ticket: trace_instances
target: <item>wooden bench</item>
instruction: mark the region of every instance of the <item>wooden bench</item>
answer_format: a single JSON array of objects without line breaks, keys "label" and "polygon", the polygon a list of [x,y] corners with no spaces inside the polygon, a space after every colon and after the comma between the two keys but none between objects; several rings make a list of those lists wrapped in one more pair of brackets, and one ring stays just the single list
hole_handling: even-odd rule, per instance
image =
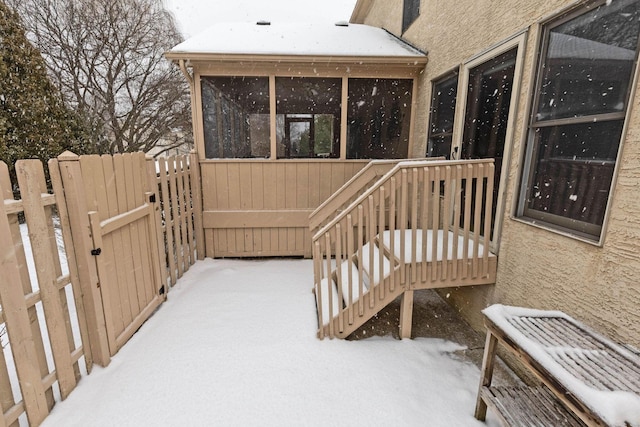
[{"label": "wooden bench", "polygon": [[[552,426],[640,426],[640,357],[637,353],[617,344],[593,331],[561,312],[542,311],[498,305],[494,305],[484,310],[487,335],[480,384],[475,413],[477,419],[484,420],[488,406],[493,410],[504,425],[529,427],[533,425]],[[492,387],[492,376],[498,343],[514,354],[544,385],[536,387]]]}]

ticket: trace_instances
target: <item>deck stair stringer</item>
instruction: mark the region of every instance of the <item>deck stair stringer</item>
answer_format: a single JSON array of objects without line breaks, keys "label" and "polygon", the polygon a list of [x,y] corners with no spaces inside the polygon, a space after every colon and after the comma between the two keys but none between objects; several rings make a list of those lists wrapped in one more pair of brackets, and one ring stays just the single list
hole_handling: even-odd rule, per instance
[{"label": "deck stair stringer", "polygon": [[[320,329],[319,336],[325,336],[341,338],[345,338],[355,331],[397,298],[404,293],[405,289],[403,286],[397,285],[392,289],[390,285],[392,281],[390,273],[384,280],[365,293],[362,298],[355,301],[349,306],[345,306],[342,312],[335,315],[325,324]],[[398,266],[393,273],[395,280],[399,282],[400,278],[400,272]],[[383,294],[382,298],[378,297]],[[382,293],[380,289],[384,289]]]}]

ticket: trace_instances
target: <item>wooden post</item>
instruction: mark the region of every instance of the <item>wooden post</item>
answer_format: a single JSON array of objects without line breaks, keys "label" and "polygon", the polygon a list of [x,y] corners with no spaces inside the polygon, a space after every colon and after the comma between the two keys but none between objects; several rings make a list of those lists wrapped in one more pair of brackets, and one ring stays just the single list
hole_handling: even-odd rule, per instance
[{"label": "wooden post", "polygon": [[183,264],[182,241],[180,230],[180,217],[179,213],[177,179],[176,168],[177,170],[179,164],[177,158],[174,157],[169,163],[169,184],[171,196],[170,208],[171,214],[166,216],[168,219],[170,215],[171,220],[166,220],[167,233],[172,232],[174,237],[174,241],[177,267],[177,278],[182,277],[184,270]]},{"label": "wooden post", "polygon": [[149,238],[151,245],[152,275],[157,277],[154,283],[161,283],[161,289],[154,289],[157,293],[164,295],[164,299],[166,300],[168,287],[167,288],[166,269],[164,263],[160,261],[162,252],[164,252],[164,246],[163,242],[159,241],[157,231],[160,230],[159,219],[159,203],[157,200],[157,192],[146,192],[145,196],[150,206],[149,231]]},{"label": "wooden post", "polygon": [[475,418],[479,420],[484,421],[486,417],[487,406],[481,396],[483,387],[487,387],[491,385],[493,374],[494,364],[498,341],[496,337],[489,331],[487,331],[480,382],[475,411]]},{"label": "wooden post", "polygon": [[173,235],[171,223],[172,222],[171,213],[171,199],[169,189],[167,163],[165,158],[158,159],[161,191],[161,201],[164,214],[164,224],[163,228],[164,232],[164,237],[166,240],[166,244],[165,248],[169,272],[169,276],[171,281],[171,287],[175,286],[177,279],[175,253]]},{"label": "wooden post", "polygon": [[193,196],[192,189],[194,185],[191,179],[191,171],[188,160],[188,156],[182,156],[184,188],[186,221],[187,225],[187,234],[189,257],[189,266],[194,264],[196,259],[195,254],[196,249],[194,240],[194,227],[193,202],[192,204]]},{"label": "wooden post", "polygon": [[93,248],[89,228],[88,213],[84,191],[82,175],[78,156],[70,152],[66,152],[57,157],[64,188],[65,203],[69,216],[72,236],[76,250],[75,255],[86,314],[89,343],[94,362],[101,366],[108,366],[110,358],[101,292],[99,288],[99,281],[95,261],[91,253]]},{"label": "wooden post", "polygon": [[[152,213],[150,222],[153,226],[150,231],[150,240],[155,248],[153,255],[154,264],[159,268],[160,279],[165,292],[165,300],[168,290],[168,279],[166,258],[168,258],[167,250],[165,247],[164,236],[162,228],[161,209],[161,201],[158,190],[158,173],[156,170],[156,160],[147,155],[146,159],[148,178],[148,187],[151,191],[145,194],[146,200],[152,207]],[[163,252],[167,257],[162,258]],[[176,284],[172,282],[172,285]]]},{"label": "wooden post", "polygon": [[407,338],[411,338],[412,326],[413,300],[414,294],[414,290],[406,290],[402,296],[400,310],[400,338],[404,339]]},{"label": "wooden post", "polygon": [[176,156],[176,172],[175,177],[177,184],[177,192],[179,211],[179,221],[177,225],[180,230],[181,239],[180,252],[182,255],[183,261],[180,265],[182,266],[182,270],[180,270],[180,277],[189,269],[190,263],[190,259],[193,255],[189,253],[189,245],[187,227],[188,210],[186,204],[184,181],[184,169],[185,167],[184,156]]}]

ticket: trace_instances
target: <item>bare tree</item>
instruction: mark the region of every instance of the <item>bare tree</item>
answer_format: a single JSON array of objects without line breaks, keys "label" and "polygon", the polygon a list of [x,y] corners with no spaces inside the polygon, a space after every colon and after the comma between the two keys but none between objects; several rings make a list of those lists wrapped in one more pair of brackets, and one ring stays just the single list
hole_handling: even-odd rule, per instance
[{"label": "bare tree", "polygon": [[96,142],[96,152],[106,153],[148,151],[157,146],[162,147],[161,151],[192,141],[190,108],[188,88],[180,72],[163,57],[163,53],[182,40],[171,15],[163,8],[162,0],[10,0],[11,5],[21,14],[30,37],[45,59],[53,82],[58,86],[67,104],[78,111],[90,125]]}]

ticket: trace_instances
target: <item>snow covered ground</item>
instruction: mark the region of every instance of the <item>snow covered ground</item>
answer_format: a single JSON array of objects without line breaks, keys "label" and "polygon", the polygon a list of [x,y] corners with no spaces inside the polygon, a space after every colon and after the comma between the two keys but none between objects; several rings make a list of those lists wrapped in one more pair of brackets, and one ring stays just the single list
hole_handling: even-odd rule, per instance
[{"label": "snow covered ground", "polygon": [[318,340],[315,336],[316,326],[315,305],[312,293],[312,265],[310,260],[270,260],[250,261],[210,259],[196,263],[169,294],[169,299],[112,360],[108,368],[95,368],[91,375],[84,377],[77,388],[66,401],[57,404],[42,426],[140,426],[144,425],[291,426],[497,426],[492,419],[486,425],[473,418],[479,371],[474,365],[458,359],[454,353],[461,345],[436,339],[396,340],[390,338],[374,338],[360,341]]}]

